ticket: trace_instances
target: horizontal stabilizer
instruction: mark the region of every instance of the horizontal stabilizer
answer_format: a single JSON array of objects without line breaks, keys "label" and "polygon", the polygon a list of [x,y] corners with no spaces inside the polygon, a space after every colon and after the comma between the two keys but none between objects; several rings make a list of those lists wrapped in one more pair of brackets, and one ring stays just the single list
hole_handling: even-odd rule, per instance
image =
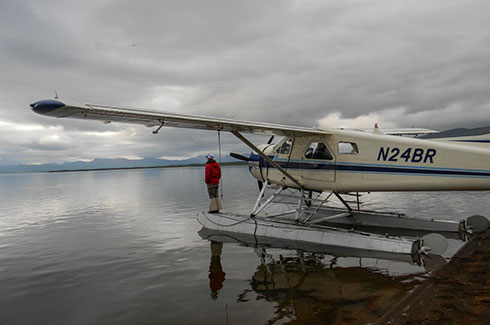
[{"label": "horizontal stabilizer", "polygon": [[432,134],[439,133],[439,131],[423,128],[404,128],[400,129],[383,129],[383,133],[387,134],[388,135],[396,135],[401,136],[406,135],[415,136],[427,134]]},{"label": "horizontal stabilizer", "polygon": [[458,137],[442,138],[432,139],[430,140],[442,141],[446,141],[465,145],[475,147],[490,149],[490,134],[483,134],[485,135],[471,136]]},{"label": "horizontal stabilizer", "polygon": [[374,130],[377,130],[377,132],[373,131],[373,129],[361,128],[352,129],[348,128],[343,128],[341,129],[348,130],[353,130],[365,132],[379,133],[381,134],[399,136],[416,136],[428,134],[434,134],[439,133],[439,131],[423,128],[400,128],[396,129],[392,128],[387,129],[375,127]]}]

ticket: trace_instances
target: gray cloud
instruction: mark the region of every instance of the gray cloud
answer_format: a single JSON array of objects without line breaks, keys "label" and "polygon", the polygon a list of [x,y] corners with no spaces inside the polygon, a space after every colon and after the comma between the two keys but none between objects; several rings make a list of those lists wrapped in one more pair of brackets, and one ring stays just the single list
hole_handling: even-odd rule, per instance
[{"label": "gray cloud", "polygon": [[[145,127],[50,119],[35,115],[28,108],[29,102],[58,94],[63,98],[80,101],[138,107],[167,111],[308,126],[337,127],[332,123],[355,124],[376,121],[399,127],[419,126],[439,129],[490,125],[490,62],[490,24],[487,15],[490,5],[483,1],[378,1],[374,2],[356,1],[155,1],[10,1],[0,2],[0,122],[21,125],[38,125],[41,129],[4,128],[0,161],[41,162],[126,156],[187,157],[216,149],[216,134],[199,131],[166,130],[156,137]],[[247,151],[230,135],[225,135],[223,144],[227,151]]]}]

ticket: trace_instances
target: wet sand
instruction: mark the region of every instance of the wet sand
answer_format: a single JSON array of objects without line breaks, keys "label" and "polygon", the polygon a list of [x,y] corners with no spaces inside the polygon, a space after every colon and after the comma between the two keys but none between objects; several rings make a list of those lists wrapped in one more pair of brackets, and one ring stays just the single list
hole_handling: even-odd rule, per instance
[{"label": "wet sand", "polygon": [[433,273],[431,277],[413,290],[398,303],[394,306],[374,324],[490,324],[490,229],[486,232],[479,234],[474,237],[458,251],[448,264]]}]

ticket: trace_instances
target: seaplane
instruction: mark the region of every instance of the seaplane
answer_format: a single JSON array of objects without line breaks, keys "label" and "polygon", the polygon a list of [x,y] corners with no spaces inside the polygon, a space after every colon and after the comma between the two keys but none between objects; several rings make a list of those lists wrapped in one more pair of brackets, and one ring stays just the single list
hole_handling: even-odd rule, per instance
[{"label": "seaplane", "polygon": [[[230,233],[334,247],[345,247],[356,250],[377,252],[381,254],[400,254],[417,259],[422,255],[442,255],[447,247],[447,241],[440,233],[456,233],[462,238],[470,234],[487,230],[490,221],[484,216],[476,215],[457,222],[443,219],[414,217],[394,212],[362,210],[361,193],[412,191],[490,191],[490,135],[482,136],[423,140],[420,135],[434,133],[438,131],[416,128],[383,130],[376,125],[370,130],[332,128],[324,129],[169,113],[122,107],[93,104],[83,104],[57,99],[43,99],[29,105],[34,112],[48,117],[96,120],[106,123],[118,122],[138,124],[154,128],[153,134],[158,134],[163,127],[187,128],[231,133],[253,151],[249,156],[233,153],[233,157],[247,162],[252,176],[257,179],[260,189],[255,203],[247,215],[224,212],[213,214],[204,211],[198,214],[198,220],[204,228],[216,232]],[[427,234],[413,239],[357,230],[362,227],[423,231]],[[266,144],[254,144],[243,134],[258,134],[272,136]],[[285,203],[281,209],[271,209],[279,202]],[[280,137],[280,141],[274,142],[274,136]]]}]

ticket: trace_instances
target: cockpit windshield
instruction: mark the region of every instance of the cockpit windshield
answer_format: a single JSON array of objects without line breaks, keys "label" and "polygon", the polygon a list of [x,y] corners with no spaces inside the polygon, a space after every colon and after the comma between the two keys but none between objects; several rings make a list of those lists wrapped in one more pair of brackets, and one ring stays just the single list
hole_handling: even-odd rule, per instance
[{"label": "cockpit windshield", "polygon": [[289,154],[291,150],[293,142],[292,138],[287,138],[281,142],[276,146],[275,150],[277,154]]}]

